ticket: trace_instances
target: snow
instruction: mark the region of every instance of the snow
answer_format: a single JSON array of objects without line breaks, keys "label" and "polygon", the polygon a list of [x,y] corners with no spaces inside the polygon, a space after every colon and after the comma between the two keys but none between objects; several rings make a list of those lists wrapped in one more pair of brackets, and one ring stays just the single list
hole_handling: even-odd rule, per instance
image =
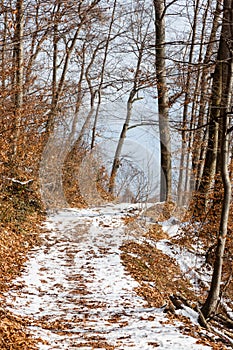
[{"label": "snow", "polygon": [[[93,349],[90,343],[100,340],[120,350],[134,349],[138,350],[163,349],[175,350],[190,349],[211,349],[205,345],[196,344],[197,339],[181,334],[178,328],[180,323],[173,325],[163,323],[167,321],[162,309],[148,308],[145,301],[137,295],[134,289],[139,285],[125,270],[120,259],[120,247],[124,241],[131,238],[129,232],[125,232],[123,218],[141,210],[140,206],[125,204],[119,204],[87,209],[65,209],[50,215],[44,225],[48,230],[44,235],[42,245],[31,250],[29,259],[21,276],[15,280],[13,289],[7,294],[7,300],[9,307],[14,313],[29,317],[37,321],[45,321],[50,323],[58,321],[58,326],[50,329],[41,326],[36,322],[29,328],[34,336],[47,340],[48,344],[40,344],[39,350],[62,349]],[[192,314],[190,318],[196,323],[196,315]],[[165,242],[162,242],[160,248],[165,247]],[[59,330],[59,324],[64,326]]]},{"label": "snow", "polygon": [[[204,257],[195,253],[195,246],[194,251],[190,251],[187,249],[173,244],[171,245],[169,240],[160,240],[155,246],[165,254],[175,259],[177,262],[181,270],[191,283],[198,293],[199,287],[199,283],[208,287],[211,280],[212,273],[212,269],[205,261]],[[163,231],[167,232],[170,237],[174,237],[178,234],[179,226],[178,224],[174,223],[176,221],[172,218],[162,224]],[[201,251],[200,247],[198,247],[198,251]]]},{"label": "snow", "polygon": [[180,224],[179,226],[179,222],[175,217],[171,217],[171,218],[167,220],[160,223],[161,224],[164,231],[168,233],[170,237],[175,237],[177,234],[179,230]]},{"label": "snow", "polygon": [[21,181],[14,178],[5,177],[7,178],[5,179],[12,181],[14,183],[16,183],[22,185],[26,185],[31,183],[35,180],[31,179],[25,181]]},{"label": "snow", "polygon": [[194,310],[193,310],[185,305],[183,305],[183,309],[180,309],[176,311],[176,313],[184,316],[190,319],[191,322],[196,325],[199,325],[198,320],[198,316],[199,316],[197,312]]}]

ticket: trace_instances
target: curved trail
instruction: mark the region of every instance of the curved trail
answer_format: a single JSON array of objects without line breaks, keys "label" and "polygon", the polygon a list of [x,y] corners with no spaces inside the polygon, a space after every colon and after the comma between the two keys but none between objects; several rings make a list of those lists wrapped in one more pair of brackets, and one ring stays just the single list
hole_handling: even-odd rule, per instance
[{"label": "curved trail", "polygon": [[34,336],[47,340],[47,344],[40,344],[40,350],[65,349],[120,349],[124,350],[131,349],[141,350],[155,349],[171,349],[175,350],[190,349],[209,349],[201,345],[196,345],[196,339],[181,334],[175,326],[162,324],[166,319],[161,310],[147,308],[145,301],[135,293],[134,288],[139,285],[125,272],[120,260],[120,247],[124,240],[131,238],[124,230],[123,217],[129,214],[131,210],[128,205],[121,204],[89,209],[76,210],[70,209],[60,211],[48,218],[46,225],[50,232],[44,234],[43,245],[35,248],[31,251],[29,260],[21,277],[15,281],[15,288],[7,295],[7,302],[14,313],[30,317],[35,320],[34,326],[29,327]]}]

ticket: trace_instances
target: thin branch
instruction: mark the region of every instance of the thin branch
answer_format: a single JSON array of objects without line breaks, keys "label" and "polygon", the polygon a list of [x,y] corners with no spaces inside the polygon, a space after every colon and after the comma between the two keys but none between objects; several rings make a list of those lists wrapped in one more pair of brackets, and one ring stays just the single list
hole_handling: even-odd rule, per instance
[{"label": "thin branch", "polygon": [[128,130],[141,126],[149,126],[154,125],[158,126],[158,122],[141,122],[143,123],[135,124],[133,125],[128,127],[127,130]]},{"label": "thin branch", "polygon": [[176,2],[179,0],[174,0],[170,2],[170,3],[166,5],[162,14],[161,19],[165,16],[167,9]]}]

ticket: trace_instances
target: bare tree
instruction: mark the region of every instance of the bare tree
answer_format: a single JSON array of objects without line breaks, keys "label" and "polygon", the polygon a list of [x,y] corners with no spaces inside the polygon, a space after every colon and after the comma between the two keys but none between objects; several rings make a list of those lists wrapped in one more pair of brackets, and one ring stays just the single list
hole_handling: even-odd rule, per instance
[{"label": "bare tree", "polygon": [[92,148],[93,150],[95,143],[95,139],[96,129],[98,118],[102,97],[102,89],[104,81],[105,69],[108,53],[110,40],[111,40],[112,29],[115,17],[115,13],[116,9],[117,1],[115,0],[113,4],[112,14],[111,15],[108,33],[105,46],[103,61],[101,70],[100,75],[100,81],[97,93],[98,98],[98,102],[95,114],[94,122],[92,130],[91,150]]},{"label": "bare tree", "polygon": [[[54,60],[53,69],[53,92],[50,112],[48,118],[46,130],[49,135],[53,131],[55,119],[60,99],[62,95],[66,79],[66,77],[72,55],[74,51],[76,42],[79,34],[83,26],[88,20],[89,16],[93,14],[93,8],[94,10],[100,1],[101,0],[93,0],[87,5],[82,5],[82,3],[79,4],[77,9],[79,21],[76,26],[75,30],[72,30],[73,34],[71,38],[68,37],[65,43],[65,54],[62,61],[64,62],[61,71],[60,77],[58,83],[56,75],[57,67],[57,62],[56,64],[57,55],[56,50],[57,52],[57,25],[56,20],[57,16],[57,12],[55,12],[54,43],[54,47],[53,62]],[[59,2],[58,4],[58,12],[59,10]]]},{"label": "bare tree", "polygon": [[[188,149],[188,145],[191,140],[187,138],[188,119],[189,109],[190,103],[198,94],[194,95],[195,97],[191,97],[191,88],[193,71],[192,66],[194,58],[195,46],[197,32],[198,24],[199,0],[198,0],[193,4],[194,8],[193,21],[191,28],[192,32],[191,35],[191,39],[187,65],[187,75],[185,84],[184,89],[184,101],[182,127],[181,135],[182,139],[181,154],[180,162],[179,177],[177,191],[178,201],[178,205],[182,205],[184,201],[185,195],[185,191],[187,186],[184,187],[184,177],[187,184],[189,175],[188,173],[189,165],[189,159],[190,153]],[[192,126],[192,121],[194,113],[193,112],[190,123]],[[184,163],[186,158],[186,164]],[[184,175],[186,174],[186,178]],[[197,79],[198,82],[198,76]]]},{"label": "bare tree", "polygon": [[[224,0],[223,9],[223,14],[222,27],[215,72],[215,77],[217,80],[218,84],[217,88],[213,90],[213,97],[212,95],[213,104],[218,110],[217,116],[221,116],[221,173],[224,190],[224,196],[222,204],[222,210],[215,256],[214,267],[210,290],[207,298],[202,308],[202,312],[205,318],[211,317],[215,312],[219,301],[222,272],[223,261],[225,246],[228,230],[228,221],[231,197],[231,184],[228,167],[229,163],[229,117],[232,111],[233,68],[233,45],[232,41],[233,35],[233,0]],[[212,157],[216,158],[216,151],[215,146],[211,149],[214,154]],[[214,121],[217,125],[220,121],[216,119],[216,113],[214,113]],[[212,87],[216,88],[216,83],[214,82]],[[212,135],[215,141],[215,135],[217,131]],[[208,174],[210,177],[211,173]]]},{"label": "bare tree", "polygon": [[[145,19],[144,18],[145,12],[145,8],[141,8],[141,12],[140,17],[136,25],[137,29],[136,28],[137,33],[132,33],[134,49],[134,53],[137,58],[135,70],[133,68],[132,87],[130,90],[129,95],[127,102],[127,107],[126,116],[120,135],[115,152],[109,180],[109,192],[113,195],[117,173],[120,166],[120,157],[123,147],[126,136],[132,116],[133,108],[133,104],[137,101],[141,99],[138,94],[141,90],[151,85],[150,81],[146,80],[148,79],[143,76],[143,61],[144,57],[147,47],[146,48],[151,25],[150,19],[147,24],[143,29]],[[132,21],[131,28],[133,32],[134,29],[134,24]]]},{"label": "bare tree", "polygon": [[203,172],[204,162],[206,151],[205,143],[208,138],[208,129],[204,126],[208,121],[208,112],[209,94],[211,87],[212,80],[211,79],[211,75],[213,72],[214,67],[214,63],[212,59],[214,52],[216,46],[217,36],[221,14],[221,9],[222,5],[221,1],[216,1],[216,6],[214,10],[211,30],[209,36],[208,42],[206,48],[206,50],[202,64],[201,62],[203,54],[202,49],[206,40],[206,36],[204,32],[207,26],[206,19],[208,11],[210,11],[210,1],[208,1],[205,12],[203,22],[202,34],[201,39],[200,56],[199,63],[200,61],[199,76],[200,86],[197,86],[198,90],[195,91],[195,97],[199,92],[200,98],[195,101],[196,105],[196,113],[198,113],[197,122],[193,125],[196,127],[195,136],[193,140],[192,165],[193,177],[194,181],[193,188],[198,191]]},{"label": "bare tree", "polygon": [[156,37],[155,41],[156,59],[156,74],[157,80],[158,102],[159,124],[160,137],[161,157],[161,164],[160,197],[160,201],[168,201],[171,197],[172,186],[171,175],[171,152],[169,118],[169,101],[167,81],[166,61],[165,42],[165,14],[166,10],[164,1],[154,0],[155,18]]}]

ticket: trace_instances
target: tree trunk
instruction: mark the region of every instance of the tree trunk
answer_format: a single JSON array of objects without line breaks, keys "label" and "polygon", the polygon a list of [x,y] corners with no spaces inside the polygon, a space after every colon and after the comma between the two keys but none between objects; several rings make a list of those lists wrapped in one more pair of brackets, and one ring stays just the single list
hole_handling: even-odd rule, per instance
[{"label": "tree trunk", "polygon": [[23,56],[24,50],[23,46],[24,24],[24,5],[23,0],[17,0],[16,7],[16,20],[15,39],[14,37],[15,43],[14,50],[15,74],[14,89],[15,87],[15,121],[14,130],[13,153],[13,161],[17,154],[18,149],[18,145],[20,134],[20,129],[22,116],[23,96],[23,79],[24,69],[23,62],[24,58]]},{"label": "tree trunk", "polygon": [[[6,62],[5,63],[7,44],[7,12],[5,9],[4,14],[4,22],[2,36],[1,55],[1,86],[2,92],[4,95],[6,84],[6,70],[5,66]],[[4,102],[3,100],[2,104]]]},{"label": "tree trunk", "polygon": [[222,161],[221,170],[222,180],[224,187],[224,196],[222,206],[221,220],[219,229],[219,233],[215,255],[214,267],[211,284],[210,290],[207,298],[202,308],[202,312],[205,318],[208,318],[212,316],[216,310],[217,305],[219,300],[222,270],[224,253],[227,234],[227,229],[229,214],[231,198],[231,183],[229,175],[228,167],[229,159],[229,135],[227,135],[228,119],[227,113],[224,118],[223,125],[223,133],[221,149]]},{"label": "tree trunk", "polygon": [[208,131],[208,143],[203,172],[198,191],[200,197],[197,204],[196,209],[196,214],[199,215],[199,214],[207,211],[208,205],[208,201],[210,193],[214,183],[214,179],[216,172],[216,165],[218,149],[219,135],[219,121],[221,109],[221,102],[223,94],[223,80],[222,73],[221,62],[226,59],[222,41],[221,39],[218,52],[217,61],[213,75],[212,94],[211,101],[209,122]]},{"label": "tree trunk", "polygon": [[[63,92],[64,87],[66,80],[66,78],[72,55],[74,51],[76,42],[77,42],[78,36],[82,28],[86,21],[87,17],[89,13],[101,0],[96,0],[92,2],[87,7],[85,11],[81,11],[79,8],[80,14],[79,12],[80,21],[72,37],[67,39],[66,46],[66,51],[63,60],[64,61],[60,76],[59,82],[57,82],[56,75],[56,62],[57,52],[56,54],[57,46],[57,39],[56,41],[57,35],[58,25],[57,20],[59,17],[59,6],[55,14],[54,19],[54,43],[53,41],[54,49],[54,57],[53,62],[54,60],[53,73],[53,92],[50,113],[48,114],[48,118],[46,127],[46,131],[48,136],[52,133],[54,129],[56,116],[59,102]],[[82,3],[80,1],[80,9]]]},{"label": "tree trunk", "polygon": [[97,94],[98,98],[98,102],[96,110],[92,132],[91,149],[93,149],[95,144],[96,131],[97,123],[99,115],[100,108],[102,100],[102,90],[104,79],[105,68],[107,60],[109,45],[111,37],[113,22],[114,24],[116,5],[117,1],[115,0],[113,6],[113,8],[110,22],[108,34],[106,42],[103,60],[101,71],[101,74],[99,86]]},{"label": "tree trunk", "polygon": [[233,0],[224,0],[224,6],[222,30],[221,34],[219,50],[224,56],[221,60],[217,62],[218,69],[221,71],[220,77],[222,81],[222,95],[220,107],[222,111],[222,120],[221,124],[222,128],[221,133],[221,174],[224,191],[224,196],[222,206],[221,219],[219,229],[219,233],[216,250],[214,266],[210,290],[207,298],[202,308],[202,312],[205,318],[211,317],[214,313],[218,304],[220,292],[220,288],[222,271],[223,259],[227,234],[227,228],[229,215],[231,196],[231,184],[228,167],[229,163],[229,135],[228,131],[229,123],[229,115],[231,111],[233,80],[232,33],[233,34]]},{"label": "tree trunk", "polygon": [[122,129],[118,143],[115,153],[112,167],[109,182],[109,193],[114,194],[115,181],[120,164],[120,157],[123,146],[126,136],[127,131],[129,127],[129,124],[132,114],[133,103],[139,99],[136,95],[141,88],[144,88],[140,84],[141,65],[142,63],[143,55],[145,47],[145,43],[147,36],[149,27],[148,25],[146,31],[142,37],[140,42],[136,41],[136,45],[137,51],[136,50],[137,58],[137,64],[133,78],[133,86],[130,92],[129,97],[127,103],[127,110],[125,122]]},{"label": "tree trunk", "polygon": [[[222,6],[221,1],[217,1],[216,4],[211,31],[209,38],[203,63],[200,86],[201,90],[200,92],[199,111],[197,126],[197,131],[195,132],[195,136],[193,146],[194,151],[192,155],[192,168],[194,176],[194,183],[193,187],[196,191],[199,188],[203,172],[204,166],[203,161],[205,158],[206,153],[206,149],[205,145],[208,138],[208,134],[206,129],[202,128],[203,124],[206,123],[205,116],[207,113],[208,93],[210,86],[211,79],[207,80],[207,77],[211,75],[212,69],[211,58],[213,55],[213,51],[215,47],[216,37],[219,26],[221,11]],[[209,0],[206,11],[210,11],[209,7],[211,2]],[[202,34],[202,40],[206,41]]]},{"label": "tree trunk", "polygon": [[129,97],[127,104],[127,113],[125,122],[123,126],[117,146],[113,162],[109,183],[109,193],[114,194],[115,180],[116,180],[117,172],[119,168],[120,164],[120,157],[122,150],[124,142],[129,125],[130,120],[132,115],[132,110],[134,99],[136,92],[135,90],[132,90]]},{"label": "tree trunk", "polygon": [[[178,200],[178,205],[181,206],[186,197],[184,185],[184,173],[186,173],[186,177],[185,182],[188,183],[187,175],[188,177],[188,172],[189,162],[186,162],[185,166],[185,155],[188,154],[187,161],[189,158],[189,151],[187,148],[187,133],[186,128],[187,130],[188,111],[190,102],[190,88],[191,78],[192,72],[190,68],[193,62],[193,57],[194,49],[196,38],[197,23],[198,17],[197,17],[199,9],[199,0],[197,0],[195,5],[195,9],[193,22],[192,27],[192,36],[190,49],[189,54],[187,76],[185,87],[184,107],[183,110],[183,122],[181,135],[182,137],[182,141],[181,154],[180,163],[179,176],[177,192]],[[185,168],[186,165],[186,170]]]},{"label": "tree trunk", "polygon": [[157,81],[158,103],[159,123],[160,141],[161,163],[160,195],[160,201],[168,201],[171,197],[172,184],[171,183],[171,151],[170,138],[169,115],[169,102],[167,82],[166,62],[165,57],[166,57],[165,46],[165,8],[164,1],[158,0],[154,0],[155,18],[156,38],[155,42],[156,50],[156,75]]}]

